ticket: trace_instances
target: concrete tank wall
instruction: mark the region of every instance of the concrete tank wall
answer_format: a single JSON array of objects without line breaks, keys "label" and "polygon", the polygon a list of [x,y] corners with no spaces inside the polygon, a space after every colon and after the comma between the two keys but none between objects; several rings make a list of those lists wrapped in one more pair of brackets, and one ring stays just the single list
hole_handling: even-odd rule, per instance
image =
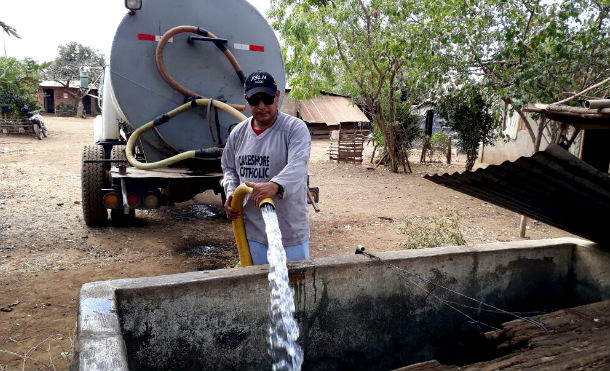
[{"label": "concrete tank wall", "polygon": [[[486,310],[429,283],[433,282],[501,308],[513,311],[549,310],[604,299],[610,297],[610,254],[583,240],[570,238],[500,243],[470,247],[450,247],[380,253],[381,258],[401,271],[359,255],[320,259],[289,264],[291,285],[295,291],[296,316],[301,333],[299,341],[305,352],[304,370],[367,369],[391,369],[427,359],[450,360],[452,364],[462,364],[488,352],[481,333],[490,330],[484,324],[494,325],[513,318]],[[149,278],[109,281],[87,284],[82,287],[78,329],[78,350],[72,368],[86,370],[121,370],[270,369],[271,362],[267,355],[268,300],[269,296],[266,265],[245,268],[200,272]],[[447,306],[453,306],[468,315],[470,320]]]}]

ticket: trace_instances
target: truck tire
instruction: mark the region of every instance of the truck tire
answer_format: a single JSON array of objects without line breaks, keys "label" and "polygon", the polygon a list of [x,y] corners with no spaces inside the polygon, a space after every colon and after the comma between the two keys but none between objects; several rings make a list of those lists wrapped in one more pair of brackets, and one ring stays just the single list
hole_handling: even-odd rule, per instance
[{"label": "truck tire", "polygon": [[[116,145],[112,147],[111,154],[111,159],[116,160],[128,160],[126,159],[125,150],[126,146],[124,145]],[[112,166],[117,166],[121,164],[122,163],[112,163]],[[129,164],[127,163],[123,163],[127,166],[129,166]]]},{"label": "truck tire", "polygon": [[91,227],[104,225],[107,221],[108,213],[103,203],[102,192],[104,185],[105,170],[104,163],[85,163],[84,160],[91,160],[104,159],[104,150],[102,146],[98,145],[88,145],[83,148],[82,159],[83,161],[81,169],[82,201],[83,216],[86,224]]}]

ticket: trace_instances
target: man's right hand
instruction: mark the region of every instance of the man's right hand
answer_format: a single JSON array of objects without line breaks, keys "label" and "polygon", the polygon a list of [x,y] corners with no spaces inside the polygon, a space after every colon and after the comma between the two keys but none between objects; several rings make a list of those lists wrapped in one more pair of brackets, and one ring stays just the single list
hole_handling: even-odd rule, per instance
[{"label": "man's right hand", "polygon": [[233,195],[229,195],[231,196],[228,196],[224,205],[224,209],[229,220],[234,220],[238,219],[241,215],[241,211],[232,208],[231,206],[233,197]]}]

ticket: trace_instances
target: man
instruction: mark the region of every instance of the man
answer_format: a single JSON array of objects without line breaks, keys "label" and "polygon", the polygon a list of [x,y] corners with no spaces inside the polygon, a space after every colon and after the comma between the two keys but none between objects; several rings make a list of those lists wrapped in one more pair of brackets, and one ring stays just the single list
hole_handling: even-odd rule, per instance
[{"label": "man", "polygon": [[243,213],[244,221],[253,264],[267,264],[267,237],[265,231],[265,225],[260,208],[256,206],[262,199],[271,197],[274,201],[283,243],[288,261],[309,259],[309,212],[307,204],[307,169],[310,153],[311,141],[308,129],[302,120],[278,111],[280,93],[272,76],[266,72],[258,71],[251,74],[245,82],[245,98],[253,115],[236,126],[230,134],[222,156],[222,166],[224,175],[223,184],[227,198],[224,208],[229,219],[234,220],[240,216],[239,211],[231,208],[232,194],[239,184],[244,183],[254,189],[249,197],[253,200],[244,206]]}]

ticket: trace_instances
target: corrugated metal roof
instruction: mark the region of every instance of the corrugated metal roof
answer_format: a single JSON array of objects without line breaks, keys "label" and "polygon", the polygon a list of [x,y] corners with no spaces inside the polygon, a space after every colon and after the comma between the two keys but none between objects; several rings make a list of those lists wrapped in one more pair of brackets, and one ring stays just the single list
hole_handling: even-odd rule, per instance
[{"label": "corrugated metal roof", "polygon": [[595,109],[591,109],[552,104],[530,104],[522,106],[523,112],[538,113],[544,114],[549,119],[561,122],[567,123],[578,128],[587,129],[610,129],[610,108]]},{"label": "corrugated metal roof", "polygon": [[[48,80],[46,80],[41,82],[39,86],[44,88],[61,87],[65,87],[60,82],[56,81]],[[80,88],[80,80],[71,80],[69,84],[69,88]],[[90,83],[90,87],[93,89],[97,89],[97,83]]]},{"label": "corrugated metal roof", "polygon": [[337,125],[342,122],[370,122],[364,114],[356,105],[351,102],[349,98],[340,96],[330,96],[326,95],[298,102],[297,109],[301,118],[308,123],[323,123],[327,125]]},{"label": "corrugated metal roof", "polygon": [[601,172],[572,155],[558,145],[552,144],[546,150],[529,157],[522,157],[513,162],[507,161],[499,165],[491,165],[486,168],[470,172],[436,175],[425,174],[424,178],[466,194],[530,217],[599,243],[610,247],[610,178],[608,174]]}]

